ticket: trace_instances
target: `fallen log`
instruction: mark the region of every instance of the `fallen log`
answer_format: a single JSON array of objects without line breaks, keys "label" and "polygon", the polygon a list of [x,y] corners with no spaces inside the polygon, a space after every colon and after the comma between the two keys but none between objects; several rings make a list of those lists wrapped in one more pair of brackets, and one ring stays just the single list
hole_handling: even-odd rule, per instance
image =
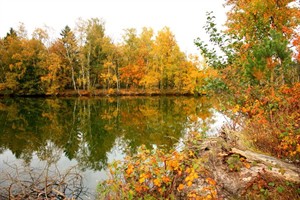
[{"label": "fallen log", "polygon": [[199,156],[208,158],[205,164],[207,169],[211,172],[212,178],[216,181],[217,185],[218,194],[220,194],[222,198],[239,198],[244,195],[248,188],[252,186],[256,181],[262,177],[274,177],[274,179],[279,179],[285,181],[289,181],[300,185],[300,169],[296,166],[273,157],[248,150],[244,147],[236,146],[236,142],[234,142],[230,139],[222,137],[216,137],[214,138],[208,138],[203,141],[199,148],[200,149]]},{"label": "fallen log", "polygon": [[283,162],[283,161],[271,156],[269,156],[262,154],[256,153],[248,150],[244,151],[240,150],[236,148],[232,148],[231,152],[234,153],[238,154],[247,158],[247,161],[253,163],[253,162],[260,163],[262,164],[260,168],[256,169],[257,170],[261,169],[266,171],[272,175],[275,176],[282,178],[286,180],[295,182],[300,183],[300,169],[294,165],[289,163]]}]

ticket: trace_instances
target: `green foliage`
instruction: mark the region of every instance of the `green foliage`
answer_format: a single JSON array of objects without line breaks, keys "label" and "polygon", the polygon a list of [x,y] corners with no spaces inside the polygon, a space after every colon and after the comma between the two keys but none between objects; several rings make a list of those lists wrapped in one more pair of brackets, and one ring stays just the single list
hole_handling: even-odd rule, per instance
[{"label": "green foliage", "polygon": [[238,154],[233,154],[229,155],[226,159],[226,162],[228,165],[229,170],[232,171],[239,172],[242,167],[250,168],[251,167],[249,163],[248,163],[244,157],[242,157]]},{"label": "green foliage", "polygon": [[251,182],[251,185],[249,185],[245,192],[245,198],[248,199],[276,199],[280,200],[291,199],[299,199],[299,193],[297,192],[299,185],[299,183],[294,183],[288,182],[290,183],[286,184],[286,181],[282,180],[266,175],[261,175],[263,176],[258,176],[256,179]]},{"label": "green foliage", "polygon": [[251,83],[261,83],[274,85],[274,84],[278,85],[288,81],[287,76],[288,69],[291,65],[291,50],[287,48],[289,42],[281,35],[283,34],[275,31],[276,30],[271,30],[270,35],[264,38],[257,44],[252,47],[247,53],[247,61],[245,65],[245,75],[250,78]]},{"label": "green foliage", "polygon": [[217,93],[221,92],[225,92],[228,91],[229,88],[228,87],[224,82],[222,79],[218,78],[205,78],[204,81],[203,85],[201,89],[203,92],[201,93],[207,93],[207,91],[215,91]]},{"label": "green foliage", "polygon": [[196,46],[200,49],[201,53],[206,59],[207,63],[209,67],[213,67],[215,69],[223,69],[225,68],[233,62],[234,56],[234,54],[233,43],[235,46],[236,42],[233,42],[233,38],[227,37],[229,36],[225,34],[219,31],[218,32],[217,26],[215,22],[215,16],[213,16],[213,12],[208,12],[207,15],[207,19],[206,24],[204,28],[209,36],[210,38],[210,45],[207,44],[199,38],[198,39],[194,41]]}]

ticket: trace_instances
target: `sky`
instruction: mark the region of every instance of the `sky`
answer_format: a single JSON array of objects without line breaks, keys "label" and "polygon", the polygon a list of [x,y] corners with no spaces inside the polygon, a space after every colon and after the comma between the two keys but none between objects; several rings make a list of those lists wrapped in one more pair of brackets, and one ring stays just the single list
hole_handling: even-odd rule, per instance
[{"label": "sky", "polygon": [[96,18],[102,19],[105,23],[106,34],[112,38],[114,42],[120,42],[124,29],[131,28],[136,28],[138,32],[144,27],[151,27],[157,32],[165,26],[169,27],[175,36],[178,43],[182,51],[188,54],[196,54],[198,51],[193,42],[198,37],[208,40],[203,28],[206,20],[206,12],[213,11],[217,19],[217,24],[223,25],[226,19],[225,9],[223,6],[224,0],[0,0],[0,37],[4,37],[11,27],[17,29],[20,23],[23,22],[30,36],[35,28],[51,27],[51,33],[53,37],[58,37],[62,29],[67,25],[74,29],[77,18],[85,19]]}]

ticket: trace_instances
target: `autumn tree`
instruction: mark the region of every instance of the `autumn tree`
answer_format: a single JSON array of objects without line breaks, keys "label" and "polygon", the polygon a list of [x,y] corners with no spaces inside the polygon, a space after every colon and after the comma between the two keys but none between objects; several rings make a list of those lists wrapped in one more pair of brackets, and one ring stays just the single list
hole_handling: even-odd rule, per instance
[{"label": "autumn tree", "polygon": [[[19,39],[15,30],[11,28],[4,39],[0,42],[4,45],[1,45],[1,70],[4,72],[0,74],[1,78],[1,85],[0,89],[3,90],[11,90],[13,91],[17,89],[17,87],[18,83],[16,79],[16,75],[11,73],[12,70],[9,68],[17,61],[14,61],[13,56],[16,52],[17,49],[20,49],[21,45],[20,37]],[[14,77],[12,76],[15,75]]]},{"label": "autumn tree", "polygon": [[160,75],[160,79],[159,88],[162,89],[166,89],[170,87],[174,87],[174,72],[177,71],[181,61],[185,60],[184,54],[181,52],[174,35],[168,27],[164,27],[161,31],[159,31],[155,39],[154,54],[154,64],[156,67],[157,73],[158,71]]},{"label": "autumn tree", "polygon": [[103,88],[107,89],[116,88],[118,94],[121,86],[121,75],[120,69],[122,61],[121,47],[112,43],[109,38],[106,38],[105,43],[103,47],[105,52],[106,52],[106,58],[104,61],[103,69],[99,75],[100,83],[102,83],[103,87]]},{"label": "autumn tree", "polygon": [[159,82],[159,73],[156,69],[155,65],[154,64],[154,58],[155,54],[154,49],[155,42],[154,33],[153,29],[149,28],[143,28],[142,32],[140,35],[140,48],[139,46],[140,52],[139,63],[144,66],[144,75],[140,81],[139,85],[144,88],[148,88],[157,87]]},{"label": "autumn tree", "polygon": [[123,35],[124,45],[122,46],[123,58],[123,66],[121,70],[121,78],[124,83],[126,85],[126,89],[128,86],[137,87],[140,83],[140,82],[144,75],[145,71],[145,67],[140,54],[140,38],[137,34],[137,30],[132,28],[130,29],[125,30],[125,34]]},{"label": "autumn tree", "polygon": [[246,63],[242,66],[245,68],[246,75],[252,79],[259,81],[261,83],[267,83],[273,85],[283,84],[288,80],[286,77],[291,67],[291,52],[288,46],[295,32],[295,28],[299,25],[300,15],[299,7],[296,6],[294,0],[282,0],[278,1],[270,0],[263,1],[255,0],[229,0],[225,3],[232,8],[227,15],[227,33],[233,37],[237,38],[240,42],[241,51],[238,52],[240,59]]},{"label": "autumn tree", "polygon": [[17,32],[12,29],[7,35],[2,42],[4,44],[1,49],[3,51],[1,55],[2,56],[1,67],[4,72],[1,77],[2,81],[0,89],[5,90],[9,93],[20,94],[41,94],[45,91],[41,86],[41,77],[44,73],[44,71],[40,64],[45,57],[45,47],[41,41],[34,39],[27,39],[27,38],[18,36]]},{"label": "autumn tree", "polygon": [[76,38],[73,32],[68,25],[62,31],[60,34],[61,35],[60,42],[63,46],[64,48],[62,49],[61,56],[63,57],[65,65],[65,67],[70,69],[71,73],[72,85],[75,91],[77,91],[79,94],[79,88],[76,80],[77,80],[79,72],[78,56],[79,50],[78,52],[78,47],[77,43]]},{"label": "autumn tree", "polygon": [[195,93],[202,93],[200,90],[201,86],[205,83],[204,79],[209,77],[211,75],[210,72],[209,68],[207,68],[205,63],[201,63],[198,56],[196,56],[190,55],[189,58],[180,64],[179,68],[180,69],[175,72],[175,76],[174,83],[176,88],[180,91],[182,91],[194,94]]},{"label": "autumn tree", "polygon": [[[137,34],[136,29],[128,29],[123,37],[124,41],[122,48],[122,55],[121,80],[127,89],[128,86],[136,88],[159,89],[163,90],[168,89],[174,89],[181,90],[188,84],[187,79],[199,73],[196,62],[190,62],[183,52],[181,52],[174,35],[168,27],[165,27],[157,33],[155,37],[152,29],[144,28],[140,34]],[[196,80],[194,85],[189,87],[196,87]],[[182,80],[184,76],[186,80]],[[188,91],[192,91],[189,88]]]},{"label": "autumn tree", "polygon": [[67,84],[71,82],[71,78],[70,78],[65,66],[63,63],[63,59],[61,54],[64,50],[63,44],[57,40],[52,42],[49,37],[48,30],[44,28],[36,28],[32,34],[32,37],[45,45],[47,49],[44,53],[44,59],[42,59],[40,64],[44,71],[44,73],[41,77],[42,84],[41,85],[45,90],[44,92],[48,95],[55,95],[65,90],[67,85]]},{"label": "autumn tree", "polygon": [[300,151],[297,149],[299,142],[299,130],[298,126],[299,118],[299,93],[297,89],[299,86],[299,63],[297,60],[297,51],[299,43],[298,35],[298,30],[300,23],[300,8],[296,1],[290,0],[267,0],[263,1],[255,0],[227,0],[226,5],[230,7],[226,24],[225,31],[218,31],[216,27],[215,18],[212,14],[208,14],[207,21],[205,28],[210,37],[211,44],[215,45],[215,48],[211,48],[200,39],[196,40],[196,44],[206,58],[208,65],[212,67],[218,71],[218,77],[206,85],[214,85],[218,89],[225,89],[227,95],[226,101],[230,108],[234,113],[238,112],[247,116],[251,120],[246,120],[244,132],[250,140],[255,141],[256,147],[280,157],[288,157],[292,159],[298,159]]},{"label": "autumn tree", "polygon": [[50,39],[47,28],[37,28],[32,34],[32,38],[29,38],[24,24],[20,25],[18,30],[11,29],[5,38],[0,39],[0,83],[0,87],[1,93],[22,94],[26,95],[31,94],[38,94],[57,95],[71,89],[79,94],[89,94],[96,89],[102,88],[111,92],[119,92],[121,88],[140,89],[160,89],[161,91],[169,89],[176,90],[195,91],[201,74],[198,61],[192,61],[182,52],[181,52],[174,35],[167,26],[155,34],[152,28],[143,28],[139,34],[136,29],[126,29],[123,37],[123,41],[119,43],[114,43],[112,39],[105,34],[105,29],[104,22],[99,19],[95,18],[87,20],[79,20],[73,31],[68,25],[60,32],[60,38],[54,39]]},{"label": "autumn tree", "polygon": [[[295,34],[296,28],[299,24],[299,8],[293,4],[292,0],[275,1],[271,0],[262,1],[254,0],[227,0],[226,4],[231,10],[227,13],[226,30],[222,32],[217,30],[214,16],[209,12],[205,29],[210,36],[210,40],[217,48],[211,49],[199,39],[195,42],[207,59],[209,65],[216,69],[220,69],[220,77],[223,77],[226,85],[233,90],[238,84],[241,86],[257,85],[275,87],[291,82],[294,72],[291,56],[292,52],[290,46],[291,41]],[[232,82],[237,79],[238,77],[239,82]]]},{"label": "autumn tree", "polygon": [[46,94],[53,95],[59,94],[60,92],[64,92],[68,87],[72,81],[72,77],[70,75],[70,67],[69,69],[67,63],[61,53],[62,52],[64,52],[64,48],[63,44],[59,41],[57,40],[52,43],[48,49],[48,53],[46,58],[43,60],[42,64],[46,72],[41,78],[42,81],[46,88]]},{"label": "autumn tree", "polygon": [[77,29],[81,37],[80,52],[81,68],[80,73],[80,77],[79,81],[83,88],[89,90],[93,87],[94,89],[97,83],[98,85],[100,81],[99,76],[103,69],[104,64],[104,60],[106,59],[107,54],[105,51],[105,46],[110,42],[109,38],[105,34],[105,27],[104,22],[97,18],[93,18],[85,21],[81,20],[77,25]]}]

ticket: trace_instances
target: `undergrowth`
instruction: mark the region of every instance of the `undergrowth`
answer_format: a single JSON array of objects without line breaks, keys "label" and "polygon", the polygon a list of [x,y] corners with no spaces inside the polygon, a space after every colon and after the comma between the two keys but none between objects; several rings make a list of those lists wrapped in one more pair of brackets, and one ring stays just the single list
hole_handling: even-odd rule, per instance
[{"label": "undergrowth", "polygon": [[[216,182],[211,178],[209,173],[202,164],[204,160],[196,155],[198,154],[193,149],[197,142],[201,141],[201,138],[195,134],[190,134],[182,151],[174,150],[170,152],[165,152],[159,149],[155,149],[151,151],[142,146],[136,154],[126,157],[124,161],[116,161],[109,166],[109,174],[110,178],[102,182],[98,186],[98,198],[107,200],[114,199],[217,199]],[[197,182],[200,178],[204,180],[205,186],[199,188]]]}]

